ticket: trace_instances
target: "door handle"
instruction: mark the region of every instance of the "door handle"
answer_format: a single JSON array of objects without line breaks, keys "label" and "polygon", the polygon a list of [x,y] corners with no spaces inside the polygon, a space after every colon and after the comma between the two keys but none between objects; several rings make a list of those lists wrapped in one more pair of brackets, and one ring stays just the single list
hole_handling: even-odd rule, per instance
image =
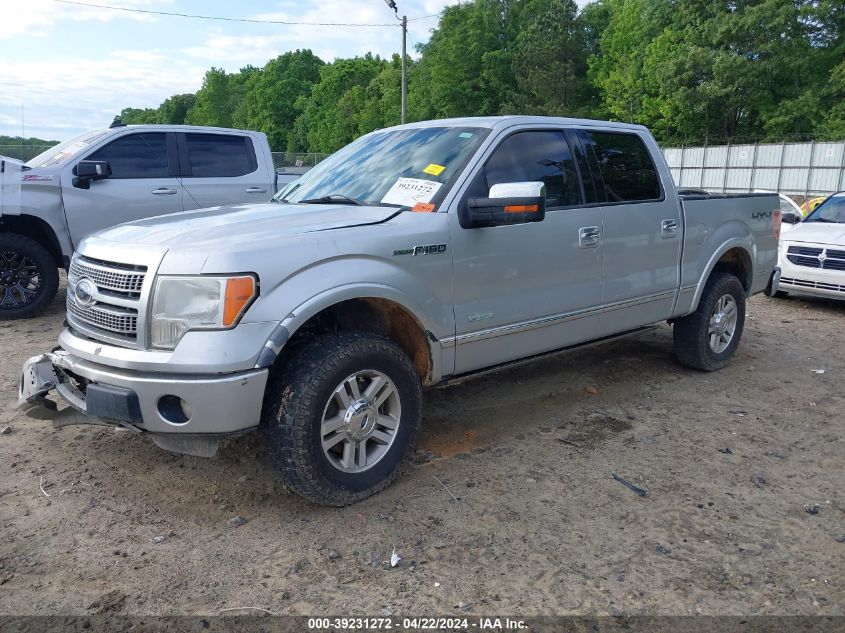
[{"label": "door handle", "polygon": [[177,190],[164,187],[161,187],[151,191],[152,195],[173,195],[177,194]]},{"label": "door handle", "polygon": [[579,244],[580,248],[593,248],[598,246],[600,241],[601,232],[599,226],[593,226],[589,227],[581,227],[579,230]]},{"label": "door handle", "polygon": [[674,219],[665,219],[661,221],[661,230],[663,238],[671,238],[676,236],[678,231],[678,221]]},{"label": "door handle", "polygon": [[245,189],[245,193],[267,193],[267,189],[266,188],[256,187],[248,187]]}]

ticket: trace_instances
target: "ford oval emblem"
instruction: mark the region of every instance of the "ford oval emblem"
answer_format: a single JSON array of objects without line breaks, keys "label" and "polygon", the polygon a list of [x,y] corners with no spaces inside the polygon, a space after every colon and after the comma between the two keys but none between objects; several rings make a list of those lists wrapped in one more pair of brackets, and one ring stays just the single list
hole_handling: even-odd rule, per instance
[{"label": "ford oval emblem", "polygon": [[74,293],[74,297],[77,304],[82,307],[89,307],[95,304],[96,302],[94,295],[96,291],[96,286],[90,279],[84,278],[77,282]]}]

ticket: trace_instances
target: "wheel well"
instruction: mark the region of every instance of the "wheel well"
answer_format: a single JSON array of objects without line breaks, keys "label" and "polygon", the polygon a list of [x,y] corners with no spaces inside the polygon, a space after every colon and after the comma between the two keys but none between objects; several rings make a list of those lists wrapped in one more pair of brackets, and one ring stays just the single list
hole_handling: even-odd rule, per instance
[{"label": "wheel well", "polygon": [[711,273],[722,272],[730,273],[738,278],[746,292],[750,290],[752,277],[752,266],[751,259],[747,252],[743,248],[736,247],[727,251],[720,257]]},{"label": "wheel well", "polygon": [[0,232],[14,233],[28,237],[40,243],[48,250],[55,260],[57,268],[64,268],[65,265],[61,247],[54,232],[47,222],[37,217],[28,215],[20,215],[18,216],[1,216],[0,221]]},{"label": "wheel well", "polygon": [[284,347],[294,349],[317,336],[344,331],[356,331],[367,332],[384,336],[399,345],[408,355],[423,384],[430,384],[432,380],[432,359],[427,332],[410,312],[398,303],[389,300],[377,298],[361,298],[341,302],[326,308],[312,317],[295,332]]}]

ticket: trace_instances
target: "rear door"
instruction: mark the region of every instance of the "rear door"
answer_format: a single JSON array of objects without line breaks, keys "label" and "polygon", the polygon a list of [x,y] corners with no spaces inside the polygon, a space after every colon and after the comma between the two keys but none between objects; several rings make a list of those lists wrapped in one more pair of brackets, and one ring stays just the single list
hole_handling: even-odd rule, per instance
[{"label": "rear door", "polygon": [[255,147],[250,136],[224,133],[187,132],[178,134],[180,167],[185,191],[183,201],[185,210],[215,206],[253,202],[267,202],[273,194],[265,172],[260,169]]},{"label": "rear door", "polygon": [[563,129],[524,129],[510,134],[500,142],[471,177],[470,184],[457,204],[465,204],[468,197],[485,197],[493,184],[527,181],[541,181],[545,184],[547,209],[543,222],[481,228],[461,228],[457,210],[449,211],[453,249],[456,334],[456,373],[462,373],[584,341],[594,337],[597,320],[590,317],[590,311],[600,305],[602,296],[601,269],[601,208],[597,205],[589,206],[578,173],[578,168]]},{"label": "rear door", "polygon": [[131,132],[120,136],[79,159],[108,161],[113,174],[107,179],[91,182],[88,189],[75,187],[72,170],[78,161],[70,163],[62,172],[62,198],[74,247],[85,236],[95,231],[136,219],[182,211],[182,189],[177,177],[178,163],[174,134],[165,132]]},{"label": "rear door", "polygon": [[674,189],[663,182],[643,137],[633,131],[599,130],[583,130],[579,134],[589,161],[599,198],[602,202],[603,234],[603,267],[604,307],[602,319],[602,335],[623,331],[663,320],[670,316],[679,284],[679,266],[683,232],[681,224],[680,206],[676,196],[666,194]]}]

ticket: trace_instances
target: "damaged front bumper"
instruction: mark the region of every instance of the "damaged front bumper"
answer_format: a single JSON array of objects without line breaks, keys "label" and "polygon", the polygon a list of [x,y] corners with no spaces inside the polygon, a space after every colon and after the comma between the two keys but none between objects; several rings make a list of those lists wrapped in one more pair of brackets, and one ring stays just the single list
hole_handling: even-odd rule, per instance
[{"label": "damaged front bumper", "polygon": [[[176,452],[206,456],[213,456],[221,438],[250,431],[258,426],[268,370],[264,369],[217,375],[158,374],[106,367],[74,356],[61,348],[53,352],[33,357],[25,362],[19,384],[18,408],[32,418],[52,420],[55,427],[77,424],[97,424],[120,425],[134,431],[152,433],[154,441],[163,448]],[[59,411],[58,403],[48,397],[54,389],[69,406]]]}]

